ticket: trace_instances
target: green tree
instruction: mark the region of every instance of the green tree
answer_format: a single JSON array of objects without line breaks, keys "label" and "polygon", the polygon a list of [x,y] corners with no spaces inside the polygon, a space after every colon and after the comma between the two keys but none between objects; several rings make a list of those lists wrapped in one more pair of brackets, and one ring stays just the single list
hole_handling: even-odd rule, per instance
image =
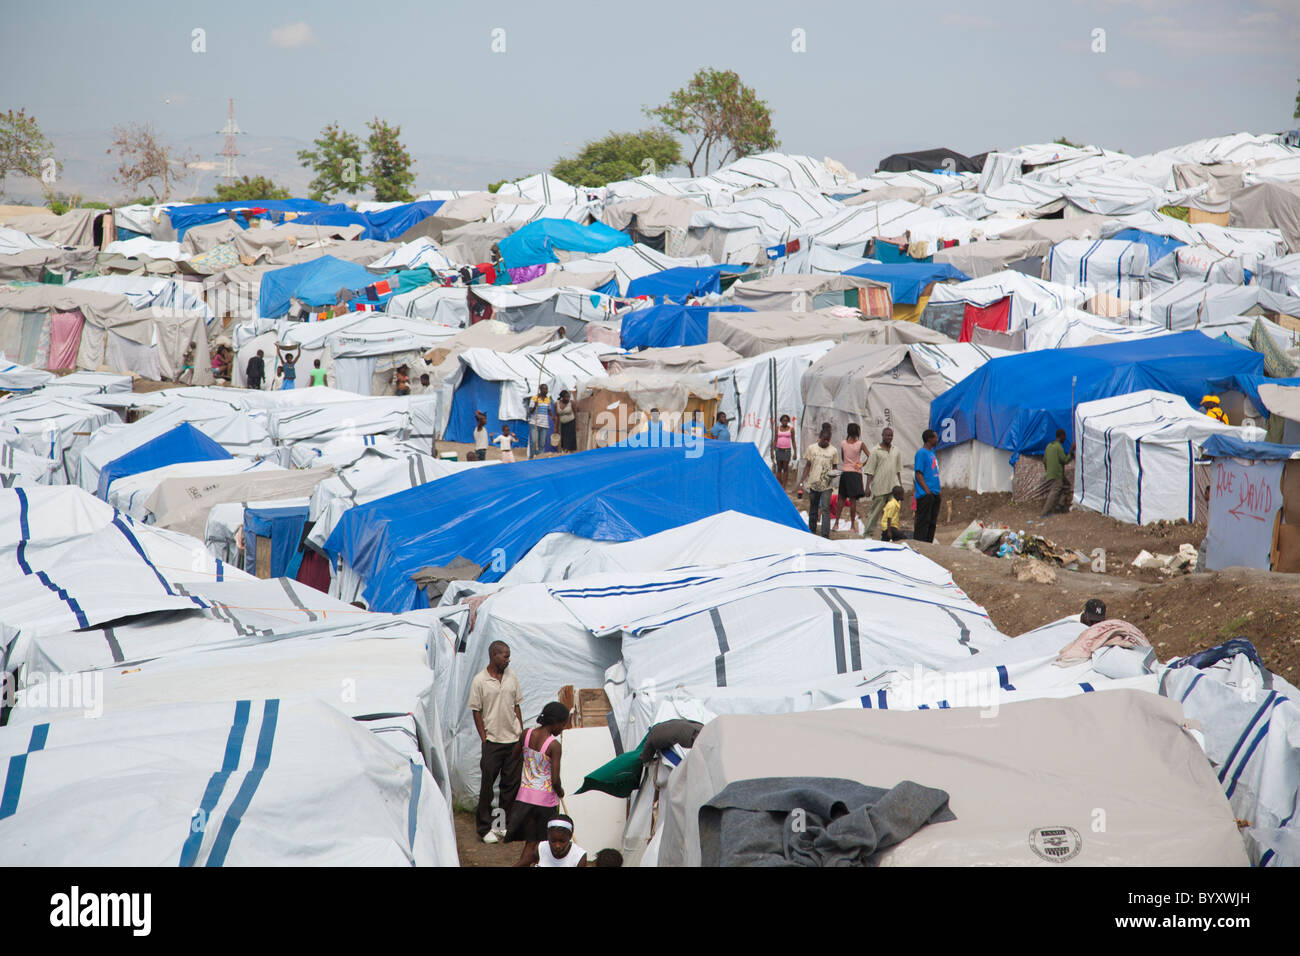
[{"label": "green tree", "polygon": [[0,113],[0,195],[3,195],[6,176],[16,174],[40,179],[43,175],[42,163],[44,158],[50,158],[54,148],[42,132],[35,118],[21,109],[17,111],[11,109],[4,113]]},{"label": "green tree", "polygon": [[199,158],[191,152],[179,153],[159,140],[151,124],[131,123],[113,128],[113,141],[107,153],[116,153],[119,159],[119,167],[114,177],[117,182],[133,190],[144,185],[159,202],[168,200],[174,185],[188,177],[190,164]]},{"label": "green tree", "polygon": [[668,129],[685,137],[694,144],[694,150],[685,164],[691,176],[697,175],[697,164],[703,163],[700,174],[707,176],[715,159],[719,168],[731,160],[776,148],[780,145],[773,128],[770,110],[753,89],[743,84],[735,72],[701,68],[686,86],[673,92],[665,104],[644,110],[646,115],[661,122]]},{"label": "green tree", "polygon": [[1065,137],[1060,137],[1052,141],[1056,144],[1079,149],[1085,148],[1085,145],[1081,143],[1075,143]]},{"label": "green tree", "polygon": [[651,129],[639,132],[619,133],[612,132],[600,139],[588,142],[575,158],[558,160],[551,170],[553,175],[573,186],[600,187],[612,182],[630,179],[644,175],[655,175],[681,163],[680,145],[676,138],[665,130]]},{"label": "green tree", "polygon": [[368,178],[374,190],[376,202],[409,202],[414,198],[409,188],[414,184],[413,161],[405,146],[400,141],[401,126],[392,126],[377,117],[367,124],[370,134],[366,143],[370,154]]},{"label": "green tree", "polygon": [[246,201],[261,199],[286,199],[291,198],[290,190],[278,186],[268,178],[260,176],[250,177],[246,175],[230,185],[220,184],[216,186],[214,201],[221,202]]},{"label": "green tree", "polygon": [[301,165],[312,170],[315,175],[309,186],[309,198],[327,202],[338,193],[357,194],[365,184],[365,176],[362,169],[363,151],[361,140],[356,136],[341,129],[336,122],[328,125],[314,141],[314,150],[299,150],[297,157]]}]

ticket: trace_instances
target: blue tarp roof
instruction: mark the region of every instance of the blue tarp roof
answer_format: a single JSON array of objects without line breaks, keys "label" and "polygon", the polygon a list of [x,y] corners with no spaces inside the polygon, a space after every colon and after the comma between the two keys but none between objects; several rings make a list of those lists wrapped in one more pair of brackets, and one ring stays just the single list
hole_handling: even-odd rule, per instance
[{"label": "blue tarp roof", "polygon": [[287,314],[293,297],[311,306],[336,305],[339,289],[356,291],[383,279],[359,264],[345,261],[327,255],[311,261],[264,273],[261,280],[258,309],[260,315],[269,319]]},{"label": "blue tarp roof", "polygon": [[1150,265],[1154,265],[1166,256],[1174,252],[1178,248],[1186,244],[1182,241],[1168,237],[1130,228],[1122,230],[1111,237],[1113,239],[1140,243],[1146,246],[1148,250],[1148,261]]},{"label": "blue tarp roof", "polygon": [[632,244],[631,238],[625,233],[599,222],[584,226],[568,220],[558,219],[541,219],[524,226],[511,235],[499,240],[498,246],[508,268],[516,268],[559,261],[553,250],[560,249],[590,254],[596,254]]},{"label": "blue tarp roof", "polygon": [[612,447],[466,471],[348,510],[324,545],[331,558],[341,554],[365,582],[364,597],[372,611],[398,612],[427,606],[427,599],[410,577],[424,567],[445,565],[460,555],[485,567],[479,580],[496,581],[546,534],[562,531],[594,540],[623,541],[644,537],[731,509],[795,528],[807,527],[753,444],[702,441],[696,449]]},{"label": "blue tarp roof", "polygon": [[443,201],[421,201],[401,205],[384,210],[361,213],[345,208],[304,213],[293,221],[307,224],[330,225],[360,225],[364,230],[359,238],[386,241],[394,239],[411,227],[434,213],[443,205]]},{"label": "blue tarp roof", "polygon": [[945,263],[923,262],[905,263],[868,263],[846,270],[843,274],[883,281],[890,283],[892,300],[895,304],[910,305],[917,304],[925,288],[935,282],[950,279],[965,281],[970,278],[951,264]]},{"label": "blue tarp roof", "polygon": [[[1239,374],[1217,378],[1209,383],[1214,391],[1225,391],[1234,390],[1239,391],[1251,399],[1255,406],[1266,414],[1273,414],[1258,392],[1259,385],[1270,384],[1291,387],[1300,387],[1300,377],[1284,378],[1272,378],[1261,374],[1249,375]],[[1232,343],[1241,347],[1239,343]]]},{"label": "blue tarp roof", "polygon": [[112,482],[118,479],[173,464],[186,462],[226,460],[232,457],[220,444],[190,424],[185,422],[107,463],[100,472],[96,495],[105,499]]},{"label": "blue tarp roof", "polygon": [[1248,442],[1234,436],[1214,434],[1202,446],[1203,454],[1209,457],[1234,457],[1249,460],[1287,460],[1293,458],[1300,458],[1300,445],[1286,445],[1268,442]]},{"label": "blue tarp roof", "polygon": [[649,296],[661,301],[684,302],[688,296],[701,296],[721,291],[721,273],[743,273],[746,268],[728,265],[715,265],[704,267],[675,267],[635,279],[630,282],[627,293],[628,297]]},{"label": "blue tarp roof", "polygon": [[[197,204],[171,207],[166,210],[179,240],[183,239],[186,231],[194,226],[220,221],[229,218],[229,212],[233,210],[260,208],[270,211],[272,220],[283,221],[285,212],[319,212],[328,210],[339,211],[348,209],[344,204],[328,204],[308,199],[288,199],[284,200],[254,200]],[[242,217],[236,217],[236,221],[243,227],[245,223]]]},{"label": "blue tarp roof", "polygon": [[1035,351],[992,359],[931,402],[930,427],[939,432],[941,447],[973,439],[1016,453],[1041,454],[1060,428],[1073,435],[1073,405],[1150,388],[1183,396],[1195,408],[1213,380],[1234,374],[1253,375],[1262,372],[1263,358],[1257,353],[1226,346],[1194,330],[1137,341],[1048,351]]},{"label": "blue tarp roof", "polygon": [[708,315],[713,312],[754,311],[745,306],[686,306],[666,304],[624,313],[620,328],[620,345],[625,350],[653,347],[657,348],[704,344],[708,339]]}]

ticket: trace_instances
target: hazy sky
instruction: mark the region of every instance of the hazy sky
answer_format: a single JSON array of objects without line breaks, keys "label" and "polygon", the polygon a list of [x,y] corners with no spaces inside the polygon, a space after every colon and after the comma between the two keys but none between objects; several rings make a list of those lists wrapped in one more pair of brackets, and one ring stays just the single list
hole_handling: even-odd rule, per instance
[{"label": "hazy sky", "polygon": [[[1229,131],[1272,132],[1289,127],[1300,73],[1300,0],[1115,0],[1006,0],[998,2],[785,3],[757,0],[742,3],[428,2],[287,2],[236,0],[186,9],[176,2],[68,2],[5,4],[0,23],[0,108],[25,106],[51,135],[106,130],[115,123],[152,120],[165,139],[217,132],[232,96],[242,128],[252,134],[310,139],[332,119],[360,133],[374,114],[398,124],[411,151],[517,161],[521,173],[543,167],[607,131],[643,128],[642,106],[658,104],[702,66],[734,69],[770,104],[783,151],[835,157],[862,175],[887,153],[943,145],[968,153],[1064,136],[1136,154]],[[195,28],[205,30],[206,53],[192,52]],[[505,52],[493,53],[493,29],[504,29]],[[1105,52],[1092,53],[1094,29],[1104,29]],[[804,30],[806,53],[792,51],[794,30]]]}]

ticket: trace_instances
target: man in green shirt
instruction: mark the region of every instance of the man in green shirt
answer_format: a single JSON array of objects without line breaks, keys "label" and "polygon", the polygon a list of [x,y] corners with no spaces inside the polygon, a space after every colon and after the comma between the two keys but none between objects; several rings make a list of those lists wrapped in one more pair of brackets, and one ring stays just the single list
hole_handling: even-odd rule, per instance
[{"label": "man in green shirt", "polygon": [[1071,490],[1066,469],[1074,460],[1073,452],[1067,454],[1064,448],[1064,442],[1067,436],[1065,430],[1057,429],[1056,440],[1048,445],[1044,454],[1044,463],[1049,484],[1043,517],[1054,513],[1068,510],[1071,498]]}]

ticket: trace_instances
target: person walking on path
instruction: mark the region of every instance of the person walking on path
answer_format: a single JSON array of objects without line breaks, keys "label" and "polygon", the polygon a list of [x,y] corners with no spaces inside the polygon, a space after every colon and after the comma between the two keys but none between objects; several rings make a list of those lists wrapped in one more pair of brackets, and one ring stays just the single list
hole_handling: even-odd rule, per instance
[{"label": "person walking on path", "polygon": [[548,393],[548,386],[540,383],[537,394],[532,397],[528,408],[529,436],[528,446],[529,458],[535,458],[547,450],[547,439],[552,427],[552,409],[553,403]]},{"label": "person walking on path", "polygon": [[568,721],[570,711],[561,702],[554,701],[546,704],[537,720],[538,726],[523,733],[515,746],[515,753],[522,762],[522,775],[506,838],[507,842],[524,841],[524,846],[516,866],[523,867],[537,854],[537,846],[546,839],[549,822],[557,816],[560,803],[565,794],[561,782],[562,745],[559,737]]},{"label": "person walking on path", "polygon": [[866,493],[871,496],[871,507],[864,530],[864,536],[870,537],[885,507],[892,495],[893,487],[903,485],[901,452],[891,444],[894,436],[892,428],[887,427],[882,430],[880,444],[872,450],[863,469],[866,476]]},{"label": "person walking on path", "polygon": [[1055,441],[1047,445],[1043,459],[1047,478],[1049,482],[1047,496],[1042,517],[1069,510],[1071,489],[1066,470],[1074,459],[1073,452],[1067,454],[1063,446],[1068,434],[1063,429],[1057,429]]},{"label": "person walking on path", "polygon": [[500,640],[489,645],[489,662],[486,668],[475,675],[471,683],[468,705],[481,741],[480,790],[476,813],[476,826],[479,838],[488,843],[497,843],[505,834],[504,817],[493,827],[492,808],[494,784],[500,778],[500,811],[508,815],[515,801],[520,782],[521,768],[516,745],[523,726],[520,708],[522,697],[517,679],[509,667],[511,657],[509,646]]},{"label": "person walking on path", "polygon": [[933,429],[926,429],[922,435],[922,446],[914,456],[914,466],[916,510],[914,537],[918,541],[933,542],[940,503],[940,484],[937,457],[934,450],[938,443],[938,435]]}]

